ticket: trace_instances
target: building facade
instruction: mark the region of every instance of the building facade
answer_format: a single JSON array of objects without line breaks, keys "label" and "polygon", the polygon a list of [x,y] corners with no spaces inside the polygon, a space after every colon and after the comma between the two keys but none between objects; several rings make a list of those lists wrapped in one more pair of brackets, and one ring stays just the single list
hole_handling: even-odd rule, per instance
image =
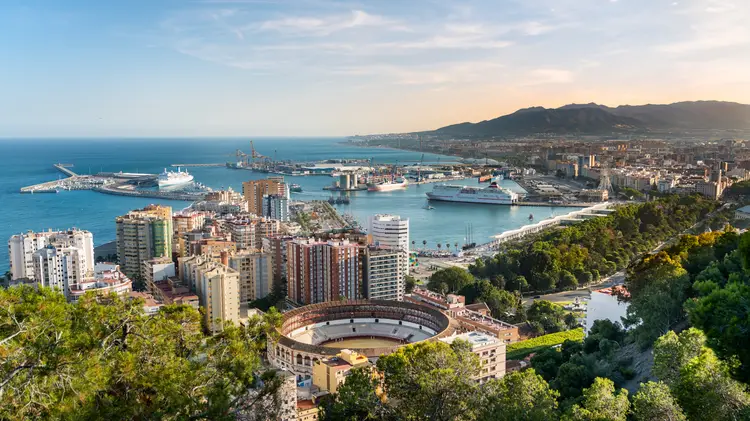
[{"label": "building facade", "polygon": [[273,273],[270,254],[256,251],[241,250],[229,257],[229,267],[238,272],[240,277],[240,302],[244,303],[253,301],[264,298],[271,293],[273,282]]},{"label": "building facade", "polygon": [[243,183],[242,188],[243,196],[248,205],[248,211],[256,215],[263,215],[263,197],[269,195],[279,195],[288,198],[289,196],[288,188],[284,181],[283,177],[269,177],[268,179],[260,180],[251,180]]},{"label": "building facade", "polygon": [[179,259],[180,263],[180,275],[183,282],[193,288],[198,296],[200,304],[204,309],[204,317],[206,325],[212,333],[222,331],[224,322],[231,322],[238,325],[241,321],[240,306],[240,273],[228,266],[228,253],[222,257],[223,262],[219,263],[206,257],[194,256]]},{"label": "building facade", "polygon": [[372,216],[369,220],[368,232],[371,238],[371,243],[377,247],[396,249],[404,251],[403,258],[406,270],[405,274],[409,273],[408,259],[410,248],[409,220],[396,215],[379,214]]},{"label": "building facade", "polygon": [[404,278],[407,272],[408,264],[408,257],[405,259],[405,252],[399,249],[381,249],[373,247],[369,247],[366,254],[364,276],[365,299],[377,299],[402,301],[405,291],[405,282]]},{"label": "building facade", "polygon": [[342,297],[350,299],[360,299],[363,295],[363,254],[364,248],[358,244],[347,241],[322,241],[314,239],[296,239],[288,242],[287,247],[287,293],[289,298],[300,304],[310,304],[336,300]]},{"label": "building facade", "polygon": [[474,378],[481,384],[485,383],[490,380],[502,378],[505,374],[506,370],[506,344],[501,340],[496,337],[480,332],[468,332],[439,339],[444,342],[450,344],[457,340],[461,340],[469,343],[472,351],[479,359],[481,363],[480,373]]},{"label": "building facade", "polygon": [[128,214],[116,218],[117,256],[122,269],[128,276],[142,276],[142,268],[143,262],[158,257],[171,257],[173,233],[171,207],[156,205],[150,205],[143,209],[129,212]]},{"label": "building facade", "polygon": [[12,235],[8,242],[11,279],[35,279],[34,260],[34,254],[50,245],[56,248],[75,248],[80,249],[80,259],[85,267],[84,272],[94,272],[94,254],[93,235],[88,231],[73,228],[65,231],[28,232],[24,234]]},{"label": "building facade", "polygon": [[290,220],[289,202],[289,198],[282,195],[274,194],[263,196],[262,216],[272,219],[286,222]]}]

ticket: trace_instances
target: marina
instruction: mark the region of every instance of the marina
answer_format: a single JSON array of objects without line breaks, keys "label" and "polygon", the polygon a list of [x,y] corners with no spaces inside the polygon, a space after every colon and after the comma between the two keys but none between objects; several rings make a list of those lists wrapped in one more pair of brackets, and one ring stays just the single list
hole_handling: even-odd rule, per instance
[{"label": "marina", "polygon": [[[12,223],[0,226],[0,235],[9,236],[21,230],[85,226],[104,242],[114,240],[113,218],[129,210],[155,203],[185,208],[203,195],[158,191],[155,186],[155,176],[172,163],[215,163],[225,160],[226,152],[247,143],[242,139],[213,141],[204,139],[144,139],[120,141],[78,141],[63,145],[55,141],[29,140],[21,146],[0,143],[0,151],[8,161],[0,170],[0,197],[4,203],[18,210]],[[307,203],[312,201],[323,202],[327,208],[330,195],[348,197],[350,202],[330,205],[348,220],[366,227],[369,216],[379,213],[397,213],[410,220],[411,237],[421,248],[436,249],[436,244],[457,243],[461,246],[467,242],[465,228],[469,220],[473,225],[473,239],[479,244],[492,240],[492,235],[526,225],[531,212],[540,220],[577,210],[573,206],[545,203],[516,206],[498,206],[443,202],[431,203],[432,209],[425,208],[426,192],[431,191],[433,183],[452,183],[477,186],[477,178],[464,176],[454,180],[437,180],[425,185],[409,179],[409,188],[386,192],[369,192],[365,191],[337,192],[323,190],[339,177],[323,176],[284,176],[287,183],[299,185],[299,192],[290,188],[292,200]],[[255,146],[263,150],[277,151],[278,160],[301,162],[358,159],[367,154],[385,166],[397,163],[420,162],[421,153],[382,148],[348,147],[335,138],[255,140]],[[190,172],[197,181],[214,190],[231,188],[240,192],[244,181],[266,178],[272,174],[254,171],[241,171],[219,167],[190,167]],[[47,188],[60,190],[58,194],[18,194],[22,186],[47,184]],[[77,183],[51,164],[74,163],[66,168],[82,178]],[[454,162],[455,158],[425,153],[425,162]],[[516,183],[507,179],[500,182],[500,186],[521,192]],[[119,184],[85,185],[97,179],[106,179]],[[185,147],[174,148],[177,141]],[[0,262],[5,251],[0,248]]]}]

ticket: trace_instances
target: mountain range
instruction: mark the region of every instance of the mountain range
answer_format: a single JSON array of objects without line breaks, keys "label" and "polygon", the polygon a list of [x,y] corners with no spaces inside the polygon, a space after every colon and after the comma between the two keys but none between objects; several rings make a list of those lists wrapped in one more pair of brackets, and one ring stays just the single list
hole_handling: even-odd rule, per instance
[{"label": "mountain range", "polygon": [[539,107],[525,108],[508,115],[476,123],[460,123],[436,129],[433,133],[443,135],[483,137],[514,135],[525,135],[538,133],[575,134],[603,134],[673,130],[721,129],[732,130],[750,129],[750,105],[729,102],[713,101],[696,101],[660,105],[654,104],[635,106],[627,105],[611,107],[594,103],[582,104],[571,104],[555,109]]}]

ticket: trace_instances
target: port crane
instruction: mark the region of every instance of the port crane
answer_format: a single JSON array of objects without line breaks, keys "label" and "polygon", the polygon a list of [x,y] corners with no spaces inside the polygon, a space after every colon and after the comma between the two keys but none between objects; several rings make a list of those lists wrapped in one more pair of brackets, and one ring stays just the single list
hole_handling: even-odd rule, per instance
[{"label": "port crane", "polygon": [[419,164],[417,178],[417,182],[421,182],[422,181],[422,177],[421,173],[424,160],[424,152],[421,156],[421,158]]},{"label": "port crane", "polygon": [[236,162],[239,166],[246,167],[249,165],[248,158],[248,154],[245,153],[239,149],[237,149],[234,153],[230,154],[229,155],[229,156],[233,156],[236,158]]},{"label": "port crane", "polygon": [[269,159],[269,158],[257,152],[255,148],[254,149],[254,144],[252,140],[250,140],[251,152],[251,157],[253,160],[258,159]]}]

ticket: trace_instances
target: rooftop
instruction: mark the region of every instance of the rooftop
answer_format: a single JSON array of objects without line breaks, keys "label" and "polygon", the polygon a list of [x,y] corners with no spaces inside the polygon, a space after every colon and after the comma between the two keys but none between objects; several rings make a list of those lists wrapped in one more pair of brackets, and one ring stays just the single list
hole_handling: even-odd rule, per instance
[{"label": "rooftop", "polygon": [[452,344],[456,340],[463,340],[469,343],[472,347],[472,349],[480,347],[494,344],[498,343],[502,343],[498,338],[479,332],[468,332],[466,333],[458,334],[445,338],[439,339],[445,343]]}]

